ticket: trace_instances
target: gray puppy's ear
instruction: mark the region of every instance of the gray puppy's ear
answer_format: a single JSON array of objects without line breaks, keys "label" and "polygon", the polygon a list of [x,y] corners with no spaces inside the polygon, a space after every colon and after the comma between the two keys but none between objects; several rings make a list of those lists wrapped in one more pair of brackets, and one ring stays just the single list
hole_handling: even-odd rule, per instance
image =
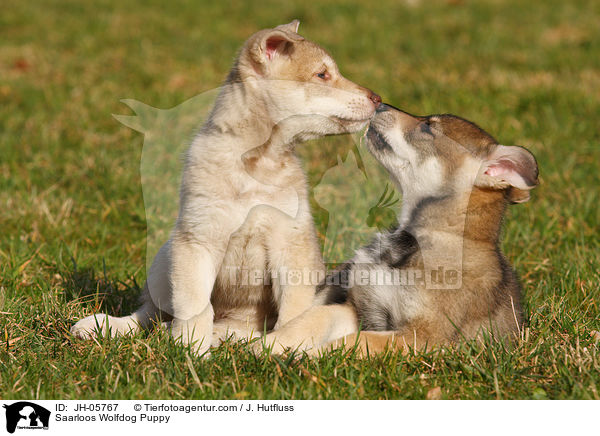
[{"label": "gray puppy's ear", "polygon": [[[475,183],[477,186],[495,189],[504,189],[510,186],[518,190],[525,191],[533,189],[538,183],[538,167],[534,156],[525,148],[518,146],[511,146],[497,145],[483,163]],[[523,202],[528,200],[522,195],[515,193],[515,199],[510,201],[517,202]],[[522,201],[518,201],[520,197]]]},{"label": "gray puppy's ear", "polygon": [[517,188],[511,187],[508,193],[508,198],[511,204],[515,204],[524,203],[530,200],[531,196],[529,190],[522,190]]}]

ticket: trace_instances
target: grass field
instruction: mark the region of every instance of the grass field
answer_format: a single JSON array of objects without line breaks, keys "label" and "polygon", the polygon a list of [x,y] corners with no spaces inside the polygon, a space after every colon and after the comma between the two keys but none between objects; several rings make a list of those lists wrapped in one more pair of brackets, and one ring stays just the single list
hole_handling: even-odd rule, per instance
[{"label": "grass field", "polygon": [[[226,8],[218,2],[174,1],[24,1],[3,7],[0,22],[0,398],[322,399],[422,399],[439,388],[443,399],[600,399],[600,353],[591,331],[600,329],[600,174],[600,3],[591,0],[530,2],[510,1],[358,2],[233,1]],[[110,114],[132,114],[119,100],[130,97],[164,110],[220,85],[240,44],[256,30],[295,19],[301,19],[301,33],[328,48],[346,76],[379,92],[385,100],[416,114],[453,112],[475,121],[505,144],[525,144],[538,158],[542,181],[529,203],[512,207],[505,226],[504,249],[523,279],[528,324],[516,345],[466,343],[451,349],[415,355],[385,354],[365,362],[337,351],[318,359],[256,358],[237,343],[226,343],[208,360],[193,359],[158,330],[119,340],[79,341],[70,337],[69,328],[78,318],[96,311],[127,315],[134,308],[146,271],[146,220],[139,169],[144,136],[118,123]],[[339,138],[308,144],[300,150],[313,187],[350,139]],[[327,214],[314,205],[320,235],[326,234]]]}]

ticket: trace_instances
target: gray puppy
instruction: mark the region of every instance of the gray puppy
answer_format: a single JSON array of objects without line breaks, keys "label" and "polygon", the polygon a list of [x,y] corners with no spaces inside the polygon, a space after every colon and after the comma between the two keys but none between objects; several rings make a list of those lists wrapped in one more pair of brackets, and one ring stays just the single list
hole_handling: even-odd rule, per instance
[{"label": "gray puppy", "polygon": [[[380,105],[366,135],[368,149],[386,169],[403,194],[403,203],[397,228],[376,235],[371,244],[358,250],[354,258],[329,275],[319,287],[313,307],[280,329],[266,336],[263,341],[277,353],[289,348],[299,348],[314,353],[329,347],[358,345],[359,352],[379,352],[389,347],[404,348],[409,346],[419,349],[438,344],[447,344],[462,338],[474,338],[486,331],[499,338],[518,334],[522,322],[520,285],[516,274],[499,249],[501,225],[507,203],[523,203],[530,198],[529,191],[538,184],[538,168],[534,156],[523,147],[499,145],[494,138],[471,122],[452,115],[414,116],[386,105]],[[257,352],[263,350],[260,343],[254,346]]]}]

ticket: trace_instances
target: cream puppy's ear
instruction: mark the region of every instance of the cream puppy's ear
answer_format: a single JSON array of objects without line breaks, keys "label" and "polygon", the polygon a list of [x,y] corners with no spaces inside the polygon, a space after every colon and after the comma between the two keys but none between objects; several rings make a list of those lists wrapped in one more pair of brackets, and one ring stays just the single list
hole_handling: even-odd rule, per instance
[{"label": "cream puppy's ear", "polygon": [[[504,189],[509,187],[509,186],[521,191],[527,191],[533,189],[538,183],[538,167],[534,156],[525,148],[518,146],[511,146],[497,145],[483,163],[475,182],[476,186],[497,189]],[[523,195],[516,195],[510,200],[514,202],[526,202],[530,197]]]},{"label": "cream puppy's ear", "polygon": [[[294,44],[305,39],[294,32],[287,31],[279,26],[278,28],[264,31],[259,33],[250,43],[248,49],[249,57],[256,71],[265,74],[268,70],[271,63],[283,58],[288,57],[292,50]],[[283,26],[289,26],[290,24]]]},{"label": "cream puppy's ear", "polygon": [[280,25],[275,28],[275,29],[287,31],[288,32],[297,33],[298,31],[299,26],[300,22],[298,19],[294,19],[292,22],[285,24]]}]

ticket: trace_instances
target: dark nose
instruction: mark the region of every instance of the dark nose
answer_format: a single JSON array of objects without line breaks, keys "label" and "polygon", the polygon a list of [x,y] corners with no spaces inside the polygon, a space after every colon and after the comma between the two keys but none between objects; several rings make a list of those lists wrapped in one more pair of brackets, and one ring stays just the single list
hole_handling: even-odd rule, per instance
[{"label": "dark nose", "polygon": [[387,111],[391,108],[389,105],[383,103],[379,104],[375,111],[378,113]]},{"label": "dark nose", "polygon": [[369,90],[369,97],[375,106],[375,108],[378,108],[381,104],[382,100],[380,96],[372,91]]}]

